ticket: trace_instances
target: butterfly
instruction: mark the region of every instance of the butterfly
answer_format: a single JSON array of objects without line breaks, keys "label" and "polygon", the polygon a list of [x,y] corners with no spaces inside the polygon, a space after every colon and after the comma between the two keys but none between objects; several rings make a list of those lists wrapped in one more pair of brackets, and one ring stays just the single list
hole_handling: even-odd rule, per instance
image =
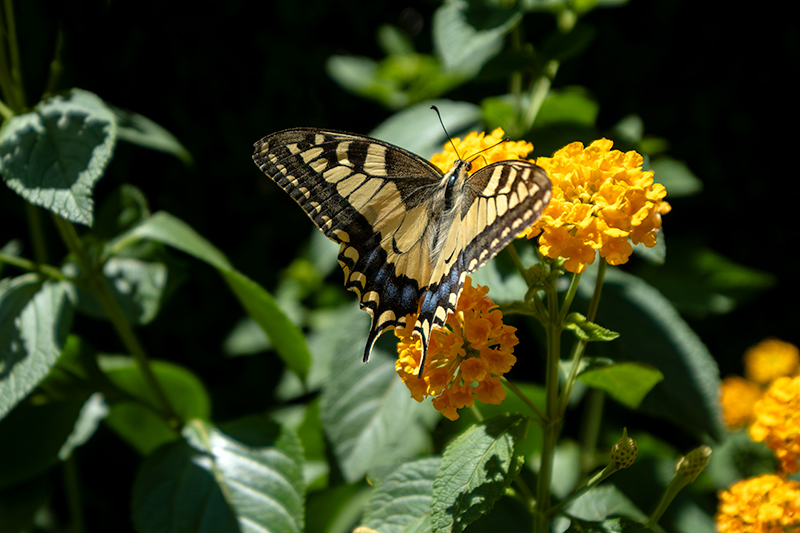
[{"label": "butterfly", "polygon": [[268,135],[254,144],[253,160],[264,173],[293,198],[326,236],[340,245],[338,260],[344,272],[346,288],[358,294],[361,308],[371,315],[371,325],[362,361],[367,362],[377,338],[387,330],[406,326],[406,316],[418,314],[413,333],[422,340],[421,378],[432,328],[443,328],[448,315],[454,311],[466,276],[484,264],[539,218],[551,198],[551,183],[544,170],[532,163],[518,159],[493,163],[470,175],[471,161],[458,159],[444,176],[432,163],[404,149],[367,136],[332,130],[293,128]]}]

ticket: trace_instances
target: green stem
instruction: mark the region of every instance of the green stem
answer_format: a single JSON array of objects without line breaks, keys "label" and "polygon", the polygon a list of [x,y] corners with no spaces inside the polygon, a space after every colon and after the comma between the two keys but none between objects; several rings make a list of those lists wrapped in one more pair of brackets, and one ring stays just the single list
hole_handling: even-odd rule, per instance
[{"label": "green stem", "polygon": [[596,451],[599,438],[605,395],[603,392],[596,389],[590,389],[586,395],[585,408],[583,414],[581,426],[580,445],[580,468],[583,473],[591,471],[595,466]]},{"label": "green stem", "polygon": [[2,115],[3,120],[8,120],[16,114],[14,112],[4,101],[0,100],[0,115]]},{"label": "green stem", "polygon": [[48,254],[42,218],[43,218],[43,211],[38,207],[28,202],[25,202],[25,212],[29,230],[29,234],[33,248],[33,257],[39,263],[48,263]]},{"label": "green stem", "polygon": [[557,440],[561,422],[558,411],[558,366],[560,358],[560,341],[561,325],[556,320],[559,315],[557,298],[552,295],[557,294],[555,285],[558,276],[556,272],[551,278],[551,286],[548,295],[549,314],[550,318],[545,327],[547,338],[547,354],[545,383],[546,391],[546,416],[543,428],[543,443],[540,466],[537,483],[537,505],[534,517],[534,533],[546,533],[549,529],[549,521],[547,517],[550,506],[550,491],[552,482],[553,464]]},{"label": "green stem", "polygon": [[26,107],[20,57],[12,0],[5,0],[5,9],[7,21],[8,41],[10,65],[10,73],[14,91],[16,92],[17,102],[21,110]]},{"label": "green stem", "polygon": [[81,495],[78,474],[78,468],[74,452],[63,462],[63,479],[66,498],[69,511],[70,524],[69,529],[70,533],[82,533],[85,529],[85,523],[83,509],[80,494]]},{"label": "green stem", "polygon": [[61,53],[63,46],[63,31],[59,28],[57,35],[53,60],[51,62],[43,97],[51,95],[57,91],[62,72],[63,72],[63,65],[61,61]]},{"label": "green stem", "polygon": [[532,401],[511,381],[504,377],[501,377],[501,381],[525,403],[529,407],[536,413],[539,418],[539,423],[543,424],[546,417]]},{"label": "green stem", "polygon": [[0,263],[10,264],[24,270],[35,272],[39,272],[49,277],[60,280],[65,280],[66,278],[62,272],[57,268],[53,266],[32,261],[28,259],[5,253],[0,252]]},{"label": "green stem", "polygon": [[149,359],[132,328],[112,294],[104,276],[95,269],[73,225],[62,218],[54,215],[53,219],[65,243],[76,259],[82,271],[86,274],[89,290],[101,305],[126,348],[132,356],[145,381],[151,389],[155,396],[163,415],[170,426],[176,428],[181,425],[181,420],[175,412],[167,396],[152,370]]},{"label": "green stem", "polygon": [[588,491],[596,486],[611,475],[618,470],[616,464],[612,462],[577,489],[571,494],[548,511],[548,518],[552,518],[567,505]]}]

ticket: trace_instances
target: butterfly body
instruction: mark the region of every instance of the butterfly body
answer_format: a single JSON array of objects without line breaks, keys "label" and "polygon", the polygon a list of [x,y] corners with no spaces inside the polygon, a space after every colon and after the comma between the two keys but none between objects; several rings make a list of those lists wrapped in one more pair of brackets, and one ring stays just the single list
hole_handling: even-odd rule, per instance
[{"label": "butterfly body", "polygon": [[448,314],[454,311],[466,275],[487,262],[539,216],[550,199],[550,182],[543,170],[530,162],[519,160],[497,162],[468,175],[472,163],[459,159],[445,175],[429,162],[401,148],[364,136],[338,131],[297,128],[271,134],[256,143],[253,158],[259,168],[295,200],[325,235],[340,244],[339,262],[345,273],[345,286],[358,294],[361,307],[371,315],[372,321],[363,361],[367,361],[376,340],[384,331],[406,325],[406,315],[420,313],[413,329],[423,344],[423,363],[432,327],[443,327]]}]

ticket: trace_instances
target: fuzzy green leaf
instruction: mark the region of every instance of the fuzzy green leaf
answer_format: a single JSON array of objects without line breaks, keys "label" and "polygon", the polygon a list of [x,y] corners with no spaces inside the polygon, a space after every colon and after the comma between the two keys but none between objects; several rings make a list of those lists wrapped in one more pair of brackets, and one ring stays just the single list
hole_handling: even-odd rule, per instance
[{"label": "fuzzy green leaf", "polygon": [[91,226],[93,222],[93,208],[92,189],[102,176],[112,156],[117,136],[116,118],[110,108],[97,96],[90,92],[73,88],[66,96],[58,95],[41,102],[31,112],[14,116],[4,122],[0,131],[0,172],[9,187],[28,201],[44,208],[72,222]]},{"label": "fuzzy green leaf", "polygon": [[0,281],[0,420],[45,378],[61,354],[72,321],[74,288],[69,282],[42,281],[39,275],[31,273]]},{"label": "fuzzy green leaf", "polygon": [[580,339],[586,341],[610,341],[619,337],[619,333],[604,328],[595,323],[587,321],[585,316],[577,312],[573,312],[568,315],[565,320],[564,328],[571,331]]},{"label": "fuzzy green leaf", "polygon": [[442,458],[436,457],[428,457],[402,464],[377,487],[366,508],[362,522],[363,526],[385,533],[426,533],[431,530],[430,518],[433,482],[439,471]]},{"label": "fuzzy green leaf", "polygon": [[516,451],[516,443],[524,437],[527,430],[526,418],[517,414],[496,416],[472,426],[448,445],[445,449],[439,474],[434,481],[432,513],[433,530],[437,533],[461,532],[471,523],[490,511],[494,504],[502,495],[518,474],[524,462]]},{"label": "fuzzy green leaf", "polygon": [[428,431],[435,417],[440,417],[429,405],[420,404],[411,398],[407,388],[398,378],[393,363],[387,356],[376,350],[367,365],[362,363],[356,353],[341,353],[333,363],[331,374],[323,389],[320,402],[320,414],[324,428],[345,479],[350,482],[360,480],[371,470],[377,467],[391,465],[418,454],[431,446]]},{"label": "fuzzy green leaf", "polygon": [[181,440],[163,446],[145,460],[133,487],[132,518],[137,530],[152,533],[186,533],[199,531],[257,533],[301,533],[304,527],[304,493],[300,461],[302,450],[296,437],[281,431],[277,425],[261,420],[236,424],[226,433],[204,421],[194,420],[184,427]]}]

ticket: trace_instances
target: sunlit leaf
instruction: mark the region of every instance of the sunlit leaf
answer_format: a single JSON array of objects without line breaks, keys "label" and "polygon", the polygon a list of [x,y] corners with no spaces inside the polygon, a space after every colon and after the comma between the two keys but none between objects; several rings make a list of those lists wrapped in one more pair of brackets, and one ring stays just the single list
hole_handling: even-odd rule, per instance
[{"label": "sunlit leaf", "polygon": [[72,88],[66,95],[58,95],[39,103],[31,112],[14,116],[4,121],[0,131],[0,172],[9,187],[28,201],[44,208],[72,222],[91,226],[93,222],[93,188],[104,172],[113,152],[117,137],[117,123],[113,112],[99,97],[90,92]]}]

